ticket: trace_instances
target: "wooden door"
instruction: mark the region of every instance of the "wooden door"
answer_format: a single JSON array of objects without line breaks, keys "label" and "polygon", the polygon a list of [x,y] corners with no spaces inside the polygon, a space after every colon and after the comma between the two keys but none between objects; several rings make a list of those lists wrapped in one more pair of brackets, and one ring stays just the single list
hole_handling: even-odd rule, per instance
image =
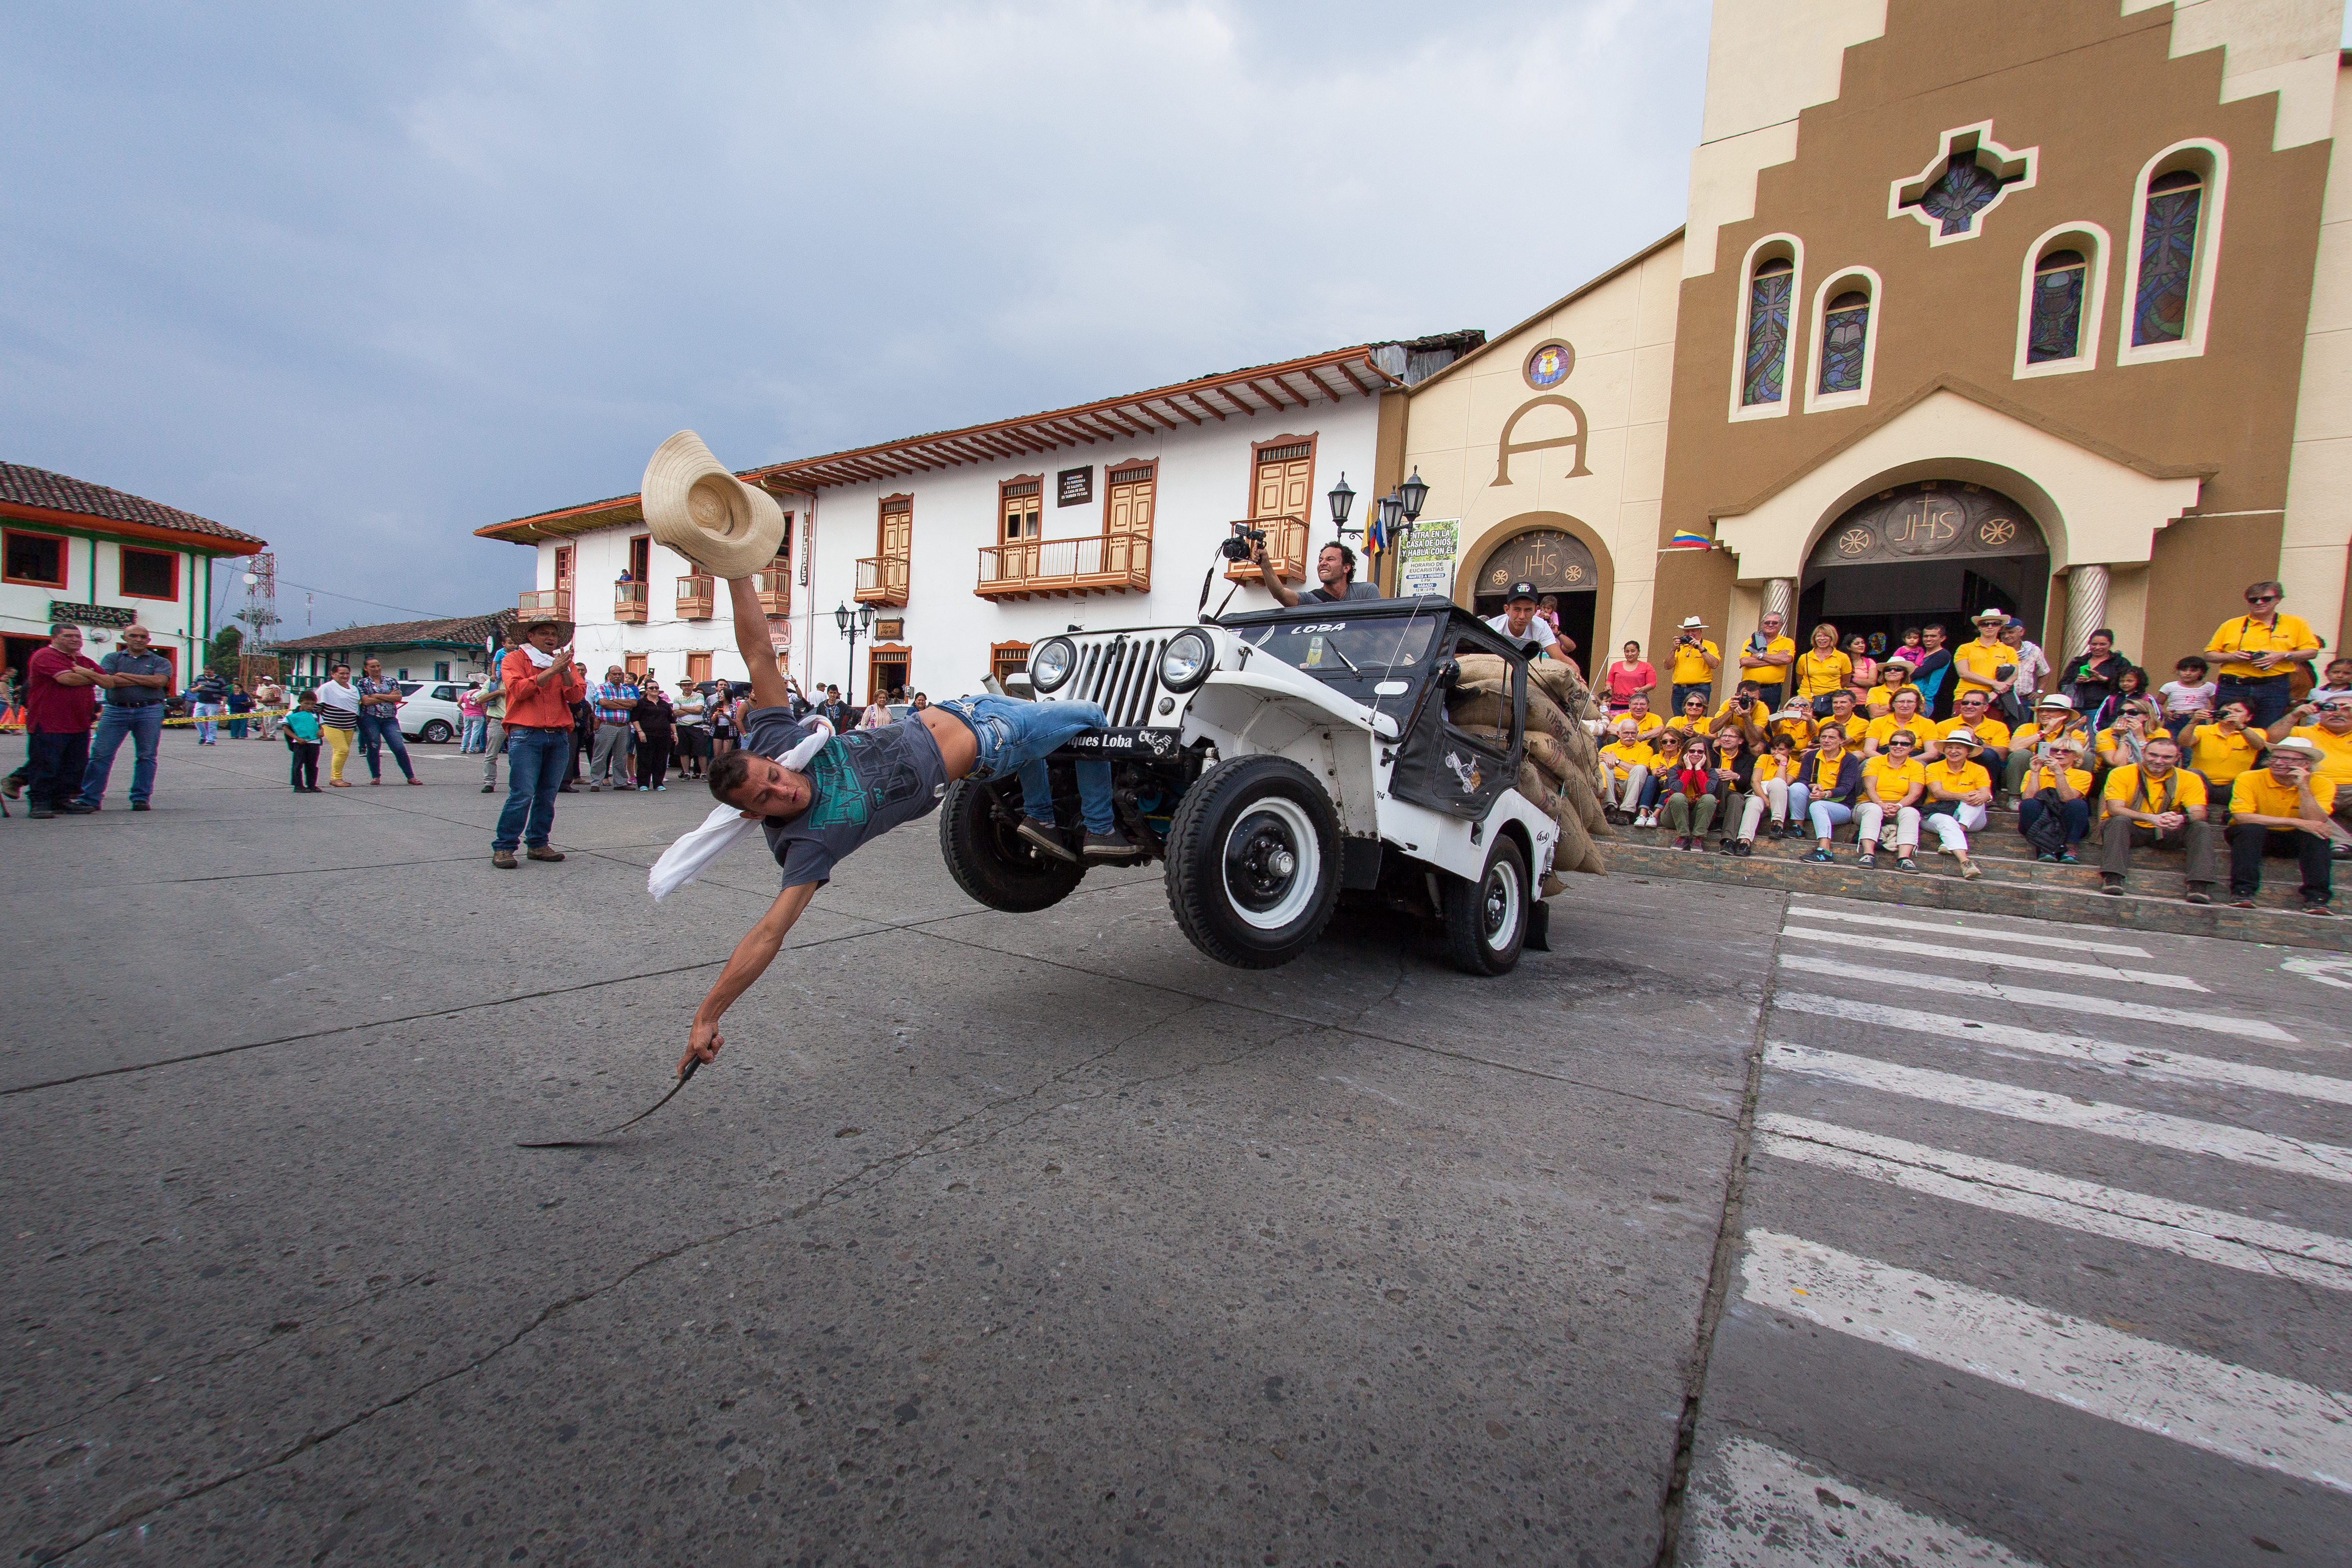
[{"label": "wooden door", "polygon": [[648,654],[641,653],[629,653],[625,656],[625,672],[632,683],[642,683],[647,672]]},{"label": "wooden door", "polygon": [[1136,540],[1149,541],[1151,532],[1156,468],[1147,467],[1109,474],[1107,477],[1108,492],[1106,517],[1105,571],[1122,572],[1132,569],[1137,552],[1132,547]]},{"label": "wooden door", "polygon": [[560,591],[569,591],[572,584],[574,547],[562,546],[555,550],[555,575],[554,587]]},{"label": "wooden door", "polygon": [[883,512],[880,517],[877,553],[881,556],[906,559],[911,555],[911,508],[900,508]]},{"label": "wooden door", "polygon": [[1279,448],[1261,455],[1257,470],[1253,517],[1294,516],[1303,520],[1308,517],[1311,502],[1312,454],[1302,444]]},{"label": "wooden door", "polygon": [[710,652],[688,653],[686,659],[686,675],[688,680],[701,682],[710,680],[713,655]]},{"label": "wooden door", "polygon": [[648,580],[650,566],[650,535],[641,535],[631,538],[628,548],[628,566],[634,581],[643,583]]}]

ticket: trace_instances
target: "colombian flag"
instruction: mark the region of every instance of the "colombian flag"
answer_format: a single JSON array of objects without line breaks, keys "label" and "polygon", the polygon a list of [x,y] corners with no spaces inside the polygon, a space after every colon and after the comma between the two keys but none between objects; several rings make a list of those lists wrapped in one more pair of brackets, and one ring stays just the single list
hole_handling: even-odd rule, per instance
[{"label": "colombian flag", "polygon": [[1679,549],[1710,549],[1714,541],[1706,536],[1686,529],[1677,531],[1673,537],[1669,548]]}]

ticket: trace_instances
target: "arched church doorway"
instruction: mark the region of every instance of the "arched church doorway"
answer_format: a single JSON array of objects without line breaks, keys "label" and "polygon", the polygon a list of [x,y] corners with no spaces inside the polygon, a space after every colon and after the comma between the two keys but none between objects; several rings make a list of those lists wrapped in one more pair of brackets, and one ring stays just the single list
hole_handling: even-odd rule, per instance
[{"label": "arched church doorway", "polygon": [[1474,580],[1473,611],[1483,619],[1502,613],[1509,588],[1517,581],[1533,581],[1539,596],[1554,596],[1562,634],[1574,645],[1579,664],[1590,667],[1600,573],[1591,548],[1572,534],[1553,528],[1533,528],[1510,537],[1487,555]]},{"label": "arched church doorway", "polygon": [[2027,622],[2030,639],[2040,641],[2051,569],[2047,543],[2030,513],[2001,493],[1970,483],[1927,479],[1885,490],[1851,507],[1825,531],[1812,552],[1801,585],[1793,636],[1802,648],[1812,626],[1825,620],[1838,626],[1841,641],[1862,632],[1876,653],[1898,644],[1905,631],[1941,622],[1949,645],[1974,638],[1971,615],[1997,607]]}]

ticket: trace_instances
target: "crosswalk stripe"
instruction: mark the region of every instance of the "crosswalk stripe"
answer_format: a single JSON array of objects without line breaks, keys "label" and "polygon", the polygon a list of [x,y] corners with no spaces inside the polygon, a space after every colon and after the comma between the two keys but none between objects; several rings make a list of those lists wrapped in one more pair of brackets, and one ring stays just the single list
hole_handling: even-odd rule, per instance
[{"label": "crosswalk stripe", "polygon": [[2289,1044],[2300,1043],[2297,1038],[2264,1019],[2235,1017],[2116,999],[2087,994],[2062,992],[1857,965],[1798,954],[1782,954],[1778,960],[1780,968],[1885,986],[1933,990],[1946,996],[1981,997],[2025,1005],[2080,1011]]},{"label": "crosswalk stripe", "polygon": [[1744,1437],[1726,1440],[1692,1496],[1682,1560],[1697,1568],[1885,1568],[1891,1564],[1948,1564],[1952,1568],[2039,1568],[2039,1564],[1994,1542],[1803,1465],[1790,1455]]},{"label": "crosswalk stripe", "polygon": [[2352,1491],[2352,1423],[2342,1419],[2347,1396],[2229,1364],[2035,1305],[1779,1233],[1751,1230],[1743,1264],[1745,1299],[1763,1306],[2126,1426],[2343,1491]]},{"label": "crosswalk stripe", "polygon": [[1765,1059],[1768,1066],[1853,1086],[2001,1116],[2219,1158],[2294,1176],[2352,1184],[2352,1150],[2317,1142],[2276,1137],[2259,1132],[2101,1102],[2084,1101],[2001,1083],[1783,1042],[1768,1042]]},{"label": "crosswalk stripe", "polygon": [[1770,1113],[1759,1120],[1759,1149],[1778,1158],[1842,1172],[1965,1205],[2123,1241],[2256,1274],[2287,1278],[2336,1291],[2352,1291],[2352,1240],[2169,1200],[1787,1114]]},{"label": "crosswalk stripe", "polygon": [[1914,930],[1948,936],[1955,935],[2032,946],[2148,958],[2152,956],[2143,946],[2106,943],[2073,936],[2063,937],[2009,931],[1979,925],[1949,925],[1881,916],[1874,914],[1804,905],[1791,905],[1790,915],[1814,921],[1832,921],[1866,925],[1874,929]]},{"label": "crosswalk stripe", "polygon": [[1800,991],[1776,996],[1774,1006],[1785,1009],[1935,1036],[1960,1044],[2001,1046],[2091,1065],[2122,1069],[2137,1076],[2226,1086],[2284,1094],[2320,1102],[2352,1104],[2352,1080],[2264,1067],[2169,1051],[2064,1035]]},{"label": "crosswalk stripe", "polygon": [[1878,954],[1905,953],[1965,963],[2024,967],[2047,975],[2072,975],[2201,992],[2209,988],[2185,976],[2047,958],[2034,954],[2014,954],[1991,950],[1958,951],[1938,945],[1848,932],[1819,929],[1785,923],[1780,935],[1825,944],[1858,947]]}]

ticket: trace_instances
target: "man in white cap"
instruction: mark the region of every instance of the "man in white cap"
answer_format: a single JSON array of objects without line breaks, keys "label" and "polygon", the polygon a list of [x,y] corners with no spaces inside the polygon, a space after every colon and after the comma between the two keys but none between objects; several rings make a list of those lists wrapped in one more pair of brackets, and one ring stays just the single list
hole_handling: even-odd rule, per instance
[{"label": "man in white cap", "polygon": [[2217,863],[2215,830],[2209,821],[2209,794],[2204,779],[2179,767],[2179,743],[2159,733],[2145,741],[2139,763],[2119,766],[2109,771],[2103,791],[2106,821],[2102,859],[2103,894],[2122,895],[2134,848],[2144,846],[2186,849],[2186,903],[2210,904]]},{"label": "man in white cap", "polygon": [[2000,636],[2011,617],[2000,609],[1989,609],[1973,617],[1978,632],[1977,640],[1956,648],[1951,656],[1958,685],[1954,695],[1956,706],[1958,698],[1973,691],[1982,693],[1990,703],[2010,692],[2017,674],[2017,658],[2014,651]]},{"label": "man in white cap", "polygon": [[1721,662],[1718,645],[1704,637],[1706,627],[1700,616],[1687,616],[1681,622],[1672,653],[1672,698],[1670,711],[1677,715],[1684,711],[1685,696],[1694,690],[1711,705],[1713,679]]},{"label": "man in white cap", "polygon": [[1535,583],[1524,580],[1513,584],[1508,592],[1503,613],[1487,619],[1486,625],[1514,643],[1537,643],[1544,653],[1572,665],[1573,642],[1557,634],[1549,622],[1538,618],[1538,600]]},{"label": "man in white cap", "polygon": [[2291,736],[2272,744],[2265,766],[2241,773],[2232,786],[2231,802],[2231,891],[2235,907],[2254,908],[2264,855],[2294,855],[2299,861],[2305,913],[2330,916],[2331,841],[2336,831],[2329,816],[2336,794],[2334,783],[2315,773],[2324,755],[2320,747],[2300,737]]}]

